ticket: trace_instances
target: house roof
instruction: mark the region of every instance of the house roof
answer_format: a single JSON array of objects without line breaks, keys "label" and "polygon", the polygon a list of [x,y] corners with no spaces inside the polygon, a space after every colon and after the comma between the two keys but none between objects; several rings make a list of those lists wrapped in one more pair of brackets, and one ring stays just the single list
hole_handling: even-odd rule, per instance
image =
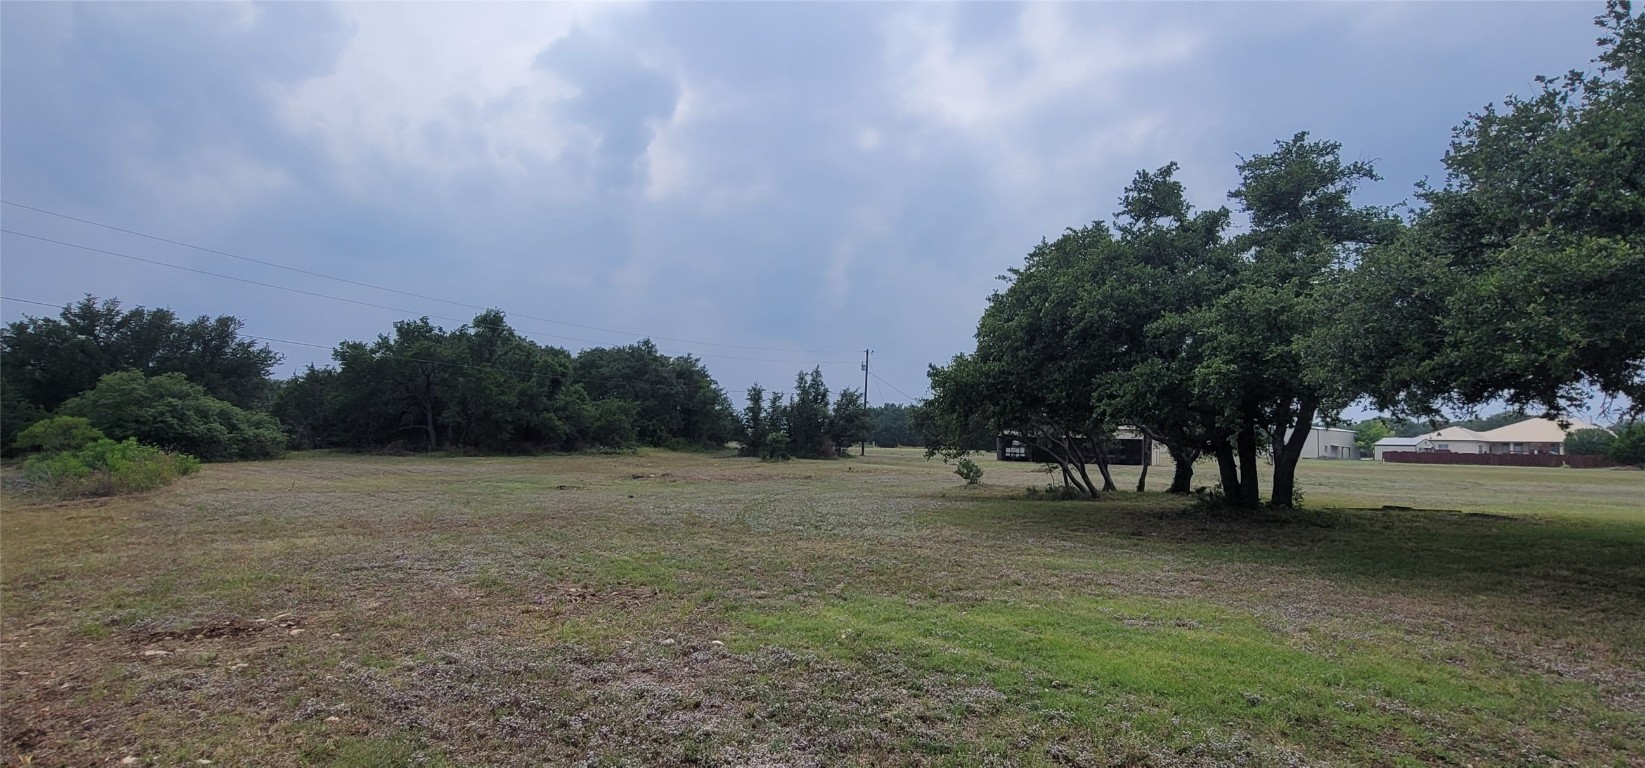
[{"label": "house roof", "polygon": [[[1482,438],[1494,442],[1541,443],[1562,443],[1568,434],[1568,430],[1562,430],[1555,420],[1541,418],[1532,418],[1483,433]],[[1599,428],[1595,425],[1578,420],[1570,420],[1569,431]]]},{"label": "house roof", "polygon": [[1429,436],[1419,436],[1406,438],[1396,437],[1391,437],[1383,438],[1377,441],[1376,446],[1389,447],[1402,447],[1417,446],[1429,440]]},{"label": "house roof", "polygon": [[1484,434],[1459,426],[1451,426],[1423,436],[1429,439],[1434,440],[1473,441],[1488,441]]}]

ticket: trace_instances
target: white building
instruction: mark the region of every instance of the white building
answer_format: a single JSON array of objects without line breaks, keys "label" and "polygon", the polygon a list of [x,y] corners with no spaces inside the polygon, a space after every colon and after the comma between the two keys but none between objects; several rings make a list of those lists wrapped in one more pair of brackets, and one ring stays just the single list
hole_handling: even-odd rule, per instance
[{"label": "white building", "polygon": [[1374,445],[1374,457],[1378,460],[1384,460],[1385,453],[1392,452],[1425,452],[1433,450],[1432,443],[1426,435],[1408,438],[1394,437],[1383,438]]},{"label": "white building", "polygon": [[1356,443],[1356,431],[1349,429],[1314,425],[1308,433],[1300,458],[1307,459],[1359,459],[1359,452]]},{"label": "white building", "polygon": [[1438,452],[1467,453],[1473,454],[1490,453],[1491,441],[1482,434],[1463,427],[1454,426],[1442,429],[1424,436],[1432,444],[1431,450]]},{"label": "white building", "polygon": [[1561,428],[1558,422],[1543,418],[1533,418],[1484,432],[1477,432],[1456,425],[1413,438],[1388,438],[1378,441],[1375,447],[1375,457],[1381,461],[1387,451],[1439,452],[1465,454],[1563,454],[1563,442],[1568,433],[1583,429],[1603,429],[1592,424],[1578,420],[1569,421],[1567,428]]}]

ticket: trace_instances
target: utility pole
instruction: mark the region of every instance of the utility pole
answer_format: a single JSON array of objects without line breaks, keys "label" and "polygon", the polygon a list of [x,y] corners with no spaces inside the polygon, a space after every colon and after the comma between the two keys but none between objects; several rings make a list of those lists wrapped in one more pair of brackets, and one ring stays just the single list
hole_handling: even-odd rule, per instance
[{"label": "utility pole", "polygon": [[[864,376],[863,405],[866,411],[868,407],[869,359],[871,353],[871,349],[865,349],[864,363],[861,365]],[[866,438],[862,443],[860,449],[860,456],[866,456],[866,445],[868,440]]]}]

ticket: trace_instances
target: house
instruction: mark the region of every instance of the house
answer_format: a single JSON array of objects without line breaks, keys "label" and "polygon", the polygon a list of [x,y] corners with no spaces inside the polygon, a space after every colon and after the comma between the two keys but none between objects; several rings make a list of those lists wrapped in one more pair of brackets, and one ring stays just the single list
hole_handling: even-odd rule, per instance
[{"label": "house", "polygon": [[1465,453],[1473,454],[1490,453],[1491,441],[1481,433],[1458,426],[1451,426],[1424,436],[1432,443],[1432,450],[1438,452]]},{"label": "house", "polygon": [[1571,420],[1563,430],[1558,422],[1544,418],[1532,418],[1482,433],[1480,437],[1488,444],[1490,454],[1545,454],[1562,455],[1565,437],[1571,432],[1583,429],[1602,429],[1596,425],[1578,420]]},{"label": "house", "polygon": [[1453,426],[1413,438],[1388,438],[1378,441],[1375,447],[1375,457],[1382,461],[1386,452],[1401,451],[1464,454],[1537,454],[1562,455],[1564,439],[1571,432],[1582,429],[1597,429],[1596,425],[1578,420],[1569,421],[1567,428],[1562,428],[1558,422],[1544,418],[1533,418],[1484,432],[1477,432],[1463,427]]},{"label": "house", "polygon": [[1427,435],[1407,438],[1391,437],[1381,439],[1374,446],[1374,458],[1384,461],[1384,454],[1391,452],[1427,452],[1433,450],[1433,446]]}]

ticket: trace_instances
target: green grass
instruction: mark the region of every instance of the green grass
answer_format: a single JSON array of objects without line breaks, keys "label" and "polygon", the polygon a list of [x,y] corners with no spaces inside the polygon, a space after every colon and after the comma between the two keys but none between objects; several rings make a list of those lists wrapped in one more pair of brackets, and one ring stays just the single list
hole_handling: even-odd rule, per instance
[{"label": "green grass", "polygon": [[[210,466],[172,489],[136,498],[62,504],[6,496],[1,514],[4,758],[46,764],[108,763],[130,753],[151,764],[361,765],[543,763],[627,764],[1396,765],[1633,765],[1645,742],[1645,472],[1309,462],[1300,470],[1308,508],[1235,520],[1193,511],[1173,496],[1119,492],[1095,502],[1027,501],[1022,489],[1046,483],[1033,467],[984,461],[984,486],[971,487],[914,451],[877,450],[864,459],[768,464],[696,453],[526,458],[397,458],[310,454],[269,462]],[[1120,468],[1117,482],[1131,488],[1136,469]]]}]

